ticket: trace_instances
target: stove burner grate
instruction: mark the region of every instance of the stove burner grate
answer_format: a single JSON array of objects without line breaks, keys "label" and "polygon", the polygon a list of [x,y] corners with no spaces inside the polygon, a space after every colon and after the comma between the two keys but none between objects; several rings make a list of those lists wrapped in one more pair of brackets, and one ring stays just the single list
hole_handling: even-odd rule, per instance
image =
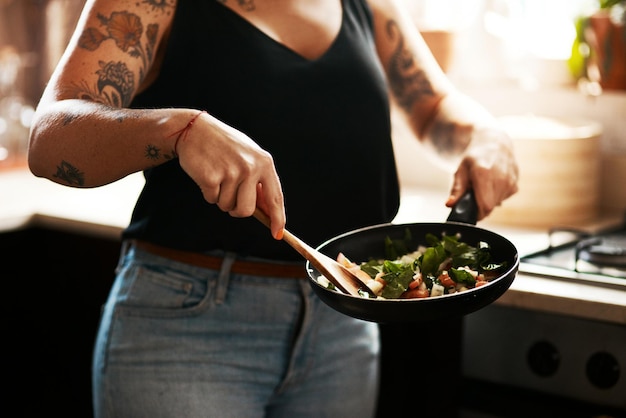
[{"label": "stove burner grate", "polygon": [[582,240],[576,244],[575,255],[576,261],[581,260],[600,266],[619,267],[626,267],[626,242],[622,243],[599,237],[593,237]]},{"label": "stove burner grate", "polygon": [[[587,232],[573,229],[555,228],[549,231],[549,245],[547,249],[521,257],[520,272],[546,276],[557,279],[567,279],[626,287],[626,229],[607,231],[591,235]],[[565,234],[569,238],[564,242],[556,243],[556,237]]]}]

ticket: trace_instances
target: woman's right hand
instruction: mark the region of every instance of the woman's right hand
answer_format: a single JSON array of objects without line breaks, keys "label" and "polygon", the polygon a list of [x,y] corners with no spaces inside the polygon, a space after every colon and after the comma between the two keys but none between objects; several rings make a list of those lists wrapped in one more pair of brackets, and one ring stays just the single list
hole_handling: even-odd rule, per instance
[{"label": "woman's right hand", "polygon": [[246,135],[210,115],[203,112],[197,118],[180,137],[176,149],[181,167],[196,183],[200,188],[205,200],[210,203],[215,204],[223,211],[235,217],[250,217],[257,206],[270,217],[271,223],[271,231],[274,238],[281,239],[286,220],[281,184],[275,168],[272,156]]}]

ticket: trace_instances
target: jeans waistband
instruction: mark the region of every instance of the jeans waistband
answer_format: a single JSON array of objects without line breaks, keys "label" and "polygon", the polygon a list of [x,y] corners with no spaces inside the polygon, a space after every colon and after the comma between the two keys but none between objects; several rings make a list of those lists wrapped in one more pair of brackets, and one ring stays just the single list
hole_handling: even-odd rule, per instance
[{"label": "jeans waistband", "polygon": [[139,240],[127,240],[124,245],[131,245],[149,253],[176,261],[204,268],[216,270],[221,270],[225,261],[232,263],[229,270],[234,273],[261,276],[283,278],[308,278],[304,265],[304,262],[297,264],[278,263],[243,260],[236,259],[232,260],[226,260],[226,258],[213,256],[200,253],[193,252],[174,249]]}]

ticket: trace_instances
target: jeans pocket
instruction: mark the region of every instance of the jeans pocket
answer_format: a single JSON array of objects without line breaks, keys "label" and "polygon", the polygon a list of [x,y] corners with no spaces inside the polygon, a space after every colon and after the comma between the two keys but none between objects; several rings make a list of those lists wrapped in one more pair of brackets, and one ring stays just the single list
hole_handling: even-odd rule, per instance
[{"label": "jeans pocket", "polygon": [[133,315],[170,317],[191,315],[206,309],[216,286],[217,272],[206,270],[202,272],[190,272],[182,271],[165,266],[139,264],[120,272],[126,285],[121,287],[117,297],[117,308]]}]

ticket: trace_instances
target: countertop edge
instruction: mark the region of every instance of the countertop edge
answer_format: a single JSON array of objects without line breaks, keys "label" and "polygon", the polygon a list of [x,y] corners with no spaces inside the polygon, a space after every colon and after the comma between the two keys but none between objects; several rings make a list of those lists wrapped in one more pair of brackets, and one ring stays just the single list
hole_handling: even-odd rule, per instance
[{"label": "countertop edge", "polygon": [[[521,290],[510,288],[497,300],[494,303],[495,305],[541,312],[558,315],[562,315],[581,319],[599,321],[617,324],[626,325],[626,305],[606,301],[602,301],[551,294]],[[591,286],[583,285],[577,285],[579,289],[592,288]],[[516,280],[525,279],[524,275],[520,274]]]},{"label": "countertop edge", "polygon": [[[28,172],[0,173],[0,233],[32,227],[42,227],[115,240],[121,239],[121,232],[129,222],[133,207],[144,183],[143,174],[137,173],[109,185],[94,189],[78,189],[61,186],[47,180],[36,178]],[[545,312],[626,325],[626,294],[624,290],[549,279],[544,277],[533,277],[519,272],[509,290],[494,303],[499,305]],[[432,222],[445,222],[449,209],[444,206],[447,191],[403,188],[400,210],[393,223]],[[544,247],[549,238],[546,230],[522,228],[482,222],[476,226],[489,229],[509,239],[517,246],[520,256]]]},{"label": "countertop edge", "polygon": [[42,227],[57,230],[90,236],[100,238],[112,240],[121,240],[121,233],[123,228],[116,226],[96,223],[41,214],[35,214],[30,217],[28,226]]}]

